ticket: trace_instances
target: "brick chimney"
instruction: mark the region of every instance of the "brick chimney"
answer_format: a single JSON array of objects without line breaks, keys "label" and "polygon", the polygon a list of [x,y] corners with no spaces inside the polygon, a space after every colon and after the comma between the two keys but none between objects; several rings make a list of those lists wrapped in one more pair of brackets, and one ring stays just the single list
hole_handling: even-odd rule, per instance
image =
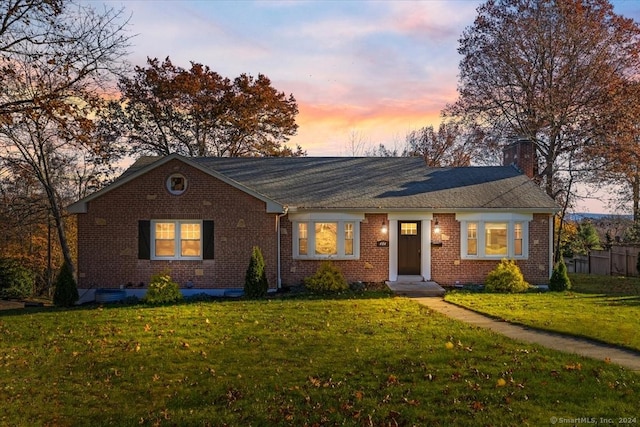
[{"label": "brick chimney", "polygon": [[531,179],[538,173],[536,151],[535,146],[531,140],[520,136],[503,148],[503,165],[506,166],[513,165]]}]

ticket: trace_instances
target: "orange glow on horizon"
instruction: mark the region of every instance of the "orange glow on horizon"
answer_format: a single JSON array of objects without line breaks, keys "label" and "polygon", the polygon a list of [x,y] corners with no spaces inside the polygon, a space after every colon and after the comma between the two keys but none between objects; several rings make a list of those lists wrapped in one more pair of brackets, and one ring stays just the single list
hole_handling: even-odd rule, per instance
[{"label": "orange glow on horizon", "polygon": [[297,122],[299,126],[297,135],[291,138],[288,145],[292,146],[299,145],[311,156],[332,156],[349,155],[347,146],[354,131],[365,142],[366,146],[365,150],[376,147],[380,144],[384,144],[388,148],[399,148],[404,145],[404,141],[407,133],[413,130],[431,125],[435,127],[439,126],[441,119],[439,109],[429,110],[419,103],[400,103],[396,101],[377,107],[365,108],[355,105],[320,105],[300,104]]}]

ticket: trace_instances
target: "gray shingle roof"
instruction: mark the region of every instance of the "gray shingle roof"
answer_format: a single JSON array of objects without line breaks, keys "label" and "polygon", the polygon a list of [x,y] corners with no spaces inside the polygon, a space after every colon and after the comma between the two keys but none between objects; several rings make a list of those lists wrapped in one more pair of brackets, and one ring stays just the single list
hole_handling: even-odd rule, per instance
[{"label": "gray shingle roof", "polygon": [[[172,155],[216,176],[221,176],[242,188],[281,205],[303,209],[422,210],[523,210],[541,212],[556,212],[558,208],[554,201],[533,182],[511,166],[443,168],[427,168],[421,158],[413,157],[384,158],[380,157],[355,158],[347,157],[246,158],[188,158]],[[84,199],[89,200],[153,167],[156,161],[169,159],[156,157],[141,157],[110,186]],[[71,206],[76,210],[82,205],[83,200]]]},{"label": "gray shingle roof", "polygon": [[310,209],[438,209],[524,209],[557,210],[557,205],[538,186],[511,166],[491,167],[427,168],[421,158],[400,158],[299,157],[295,158],[198,158],[190,159],[204,168],[216,171],[249,188],[284,205]]}]

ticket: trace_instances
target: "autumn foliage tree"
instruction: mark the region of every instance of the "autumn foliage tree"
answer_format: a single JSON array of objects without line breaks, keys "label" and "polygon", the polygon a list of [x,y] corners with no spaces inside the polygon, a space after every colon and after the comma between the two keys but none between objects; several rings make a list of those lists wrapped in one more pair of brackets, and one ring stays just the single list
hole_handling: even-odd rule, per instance
[{"label": "autumn foliage tree", "polygon": [[529,138],[535,145],[540,163],[538,180],[552,198],[556,198],[562,191],[560,177],[567,160],[575,157],[596,138],[614,103],[612,98],[627,78],[638,70],[640,29],[634,21],[615,14],[608,0],[488,0],[478,8],[478,15],[473,24],[465,30],[461,38],[458,51],[463,56],[459,66],[459,99],[447,108],[446,113],[451,116],[464,117],[487,129],[488,134],[507,136],[511,135]]},{"label": "autumn foliage tree", "polygon": [[[50,218],[64,260],[73,272],[74,263],[72,248],[69,242],[64,207],[69,200],[69,190],[86,186],[77,186],[79,180],[92,181],[87,164],[108,165],[113,153],[108,144],[96,137],[94,117],[103,104],[101,94],[107,89],[111,74],[119,71],[130,39],[125,30],[127,23],[122,10],[104,8],[98,11],[88,4],[70,0],[7,0],[0,3],[0,168],[4,174],[3,179],[17,181],[24,175],[33,178],[37,188],[30,188],[27,195],[44,202],[42,218]],[[4,193],[6,197],[17,200],[16,195]],[[5,214],[12,216],[16,212],[9,210]],[[5,192],[11,192],[10,188],[4,187]]]},{"label": "autumn foliage tree", "polygon": [[168,57],[164,61],[148,58],[147,67],[136,67],[133,76],[120,78],[121,101],[112,105],[118,119],[118,125],[123,131],[122,135],[129,143],[132,153],[144,153],[162,155],[177,153],[187,156],[237,157],[242,156],[291,156],[304,154],[299,146],[295,151],[283,144],[298,131],[295,120],[298,110],[294,95],[288,96],[272,87],[270,79],[261,74],[256,78],[245,73],[232,80],[223,77],[206,66],[192,61],[190,70],[174,65]]},{"label": "autumn foliage tree", "polygon": [[634,223],[640,223],[640,123],[638,119],[640,115],[640,82],[634,81],[629,81],[621,85],[613,98],[613,108],[609,109],[610,114],[601,131],[600,137],[596,139],[595,143],[588,146],[584,153],[585,160],[593,166],[589,168],[589,181],[598,184],[613,184],[619,189],[617,199],[620,205],[628,208],[630,204]]}]

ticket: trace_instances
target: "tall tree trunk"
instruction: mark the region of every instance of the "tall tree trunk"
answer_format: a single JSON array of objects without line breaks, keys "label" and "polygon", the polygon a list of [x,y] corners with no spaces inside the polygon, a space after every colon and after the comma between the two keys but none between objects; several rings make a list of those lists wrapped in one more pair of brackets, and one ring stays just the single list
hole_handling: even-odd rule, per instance
[{"label": "tall tree trunk", "polygon": [[637,223],[640,219],[640,172],[637,172],[633,178],[632,187],[633,209],[633,221]]}]

